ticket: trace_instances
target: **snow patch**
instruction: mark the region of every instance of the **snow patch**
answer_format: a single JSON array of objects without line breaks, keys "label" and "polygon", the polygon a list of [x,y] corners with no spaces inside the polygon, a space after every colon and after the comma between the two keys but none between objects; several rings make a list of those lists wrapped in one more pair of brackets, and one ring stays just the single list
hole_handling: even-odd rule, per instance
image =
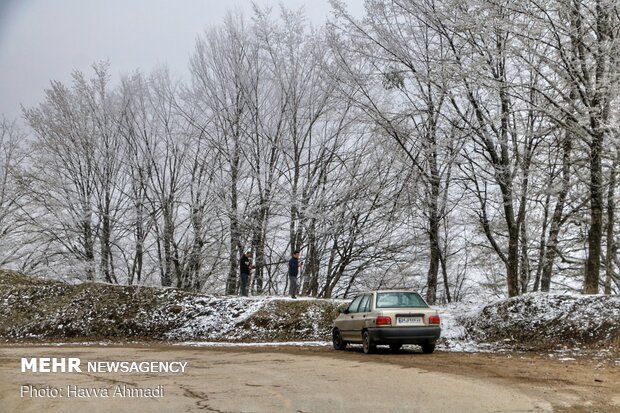
[{"label": "snow patch", "polygon": [[192,341],[186,341],[188,342],[173,343],[174,346],[204,347],[277,347],[282,346],[305,347],[330,347],[333,343],[326,341],[310,341],[276,342],[243,343],[235,342],[214,342]]}]

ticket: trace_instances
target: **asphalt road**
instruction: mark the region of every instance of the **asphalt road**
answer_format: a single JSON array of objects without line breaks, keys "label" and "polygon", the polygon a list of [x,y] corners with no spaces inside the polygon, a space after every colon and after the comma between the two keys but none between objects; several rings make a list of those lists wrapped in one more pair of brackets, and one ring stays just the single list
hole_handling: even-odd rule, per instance
[{"label": "asphalt road", "polygon": [[[0,412],[191,412],[195,411],[230,412],[458,412],[552,412],[551,406],[546,400],[524,393],[512,386],[481,379],[375,361],[363,355],[357,359],[339,356],[339,351],[319,356],[311,353],[290,354],[286,352],[245,349],[218,349],[158,347],[0,347]],[[86,371],[87,363],[97,361],[126,361],[187,362],[186,371],[182,373],[143,372],[113,373]],[[83,373],[43,373],[21,372],[21,357],[79,357]],[[127,396],[127,389],[151,390],[151,397]],[[434,357],[411,354],[403,357]],[[158,394],[153,389],[162,389],[163,397]],[[113,396],[119,386],[122,391]],[[106,398],[102,389],[108,389]]]}]

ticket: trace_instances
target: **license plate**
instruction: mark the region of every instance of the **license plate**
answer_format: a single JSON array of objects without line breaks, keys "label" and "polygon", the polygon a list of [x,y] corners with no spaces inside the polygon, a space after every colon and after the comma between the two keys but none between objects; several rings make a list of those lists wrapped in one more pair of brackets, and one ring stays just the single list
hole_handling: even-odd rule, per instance
[{"label": "license plate", "polygon": [[423,317],[397,317],[397,325],[423,325]]}]

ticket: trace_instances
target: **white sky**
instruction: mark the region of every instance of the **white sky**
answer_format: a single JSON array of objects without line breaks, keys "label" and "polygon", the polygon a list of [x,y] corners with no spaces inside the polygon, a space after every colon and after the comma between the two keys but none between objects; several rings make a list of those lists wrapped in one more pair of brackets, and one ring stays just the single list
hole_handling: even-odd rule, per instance
[{"label": "white sky", "polygon": [[[241,10],[248,18],[252,13],[252,0],[0,0],[0,115],[12,119],[21,118],[20,103],[29,108],[42,101],[44,89],[49,87],[50,80],[69,82],[71,73],[75,68],[91,75],[90,65],[95,61],[110,60],[111,72],[115,77],[138,69],[147,74],[159,65],[167,64],[173,74],[182,77],[187,76],[187,65],[197,37],[203,33],[205,28],[219,24],[228,10]],[[273,5],[275,13],[280,3],[291,9],[304,8],[310,23],[318,27],[324,22],[330,11],[328,0],[254,0],[257,5]],[[358,17],[363,11],[363,0],[347,0],[348,8]]]}]

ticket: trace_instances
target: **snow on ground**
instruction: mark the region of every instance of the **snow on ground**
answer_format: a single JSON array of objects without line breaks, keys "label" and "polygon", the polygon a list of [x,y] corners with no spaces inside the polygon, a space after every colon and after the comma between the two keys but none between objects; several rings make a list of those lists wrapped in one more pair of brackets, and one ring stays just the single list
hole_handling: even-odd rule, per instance
[{"label": "snow on ground", "polygon": [[273,301],[277,297],[243,297],[225,298],[209,297],[202,300],[189,297],[181,304],[183,306],[187,321],[179,327],[172,330],[166,334],[167,337],[172,338],[195,337],[197,332],[212,339],[226,339],[236,327],[248,319],[267,304],[269,301]]},{"label": "snow on ground", "polygon": [[202,298],[188,297],[181,305],[182,309],[180,323],[163,336],[167,339],[173,341],[257,342],[320,341],[330,337],[331,324],[336,315],[337,303],[332,300],[307,299],[295,300],[279,297],[206,297]]},{"label": "snow on ground", "polygon": [[486,306],[476,314],[472,313],[463,316],[459,320],[466,330],[468,338],[477,342],[494,344],[504,348],[532,350],[563,350],[577,353],[583,351],[612,349],[617,351],[620,344],[620,297],[605,295],[554,294],[538,293],[530,293],[521,296],[499,301]]},{"label": "snow on ground", "polygon": [[174,346],[204,347],[277,347],[281,346],[302,347],[331,347],[332,343],[328,341],[302,341],[280,342],[241,343],[235,342],[214,342],[192,341],[186,341],[188,342],[173,343]]},{"label": "snow on ground", "polygon": [[471,301],[452,303],[441,306],[435,306],[440,315],[441,321],[441,337],[437,344],[437,349],[442,351],[463,352],[491,352],[500,350],[497,346],[479,342],[470,338],[463,323],[464,320],[478,317],[479,313],[483,310],[484,304]]}]

